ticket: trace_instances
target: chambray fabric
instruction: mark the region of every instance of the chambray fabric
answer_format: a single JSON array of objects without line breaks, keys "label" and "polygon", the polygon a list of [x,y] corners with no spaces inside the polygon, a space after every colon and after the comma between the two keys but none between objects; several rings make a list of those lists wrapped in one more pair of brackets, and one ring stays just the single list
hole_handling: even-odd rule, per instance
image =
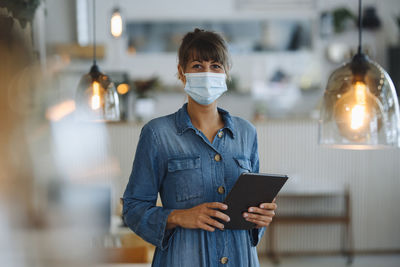
[{"label": "chambray fabric", "polygon": [[[259,172],[259,163],[257,145],[257,136],[255,127],[245,120],[231,115],[225,110],[218,108],[218,112],[222,115],[224,126],[220,135],[216,135],[211,144],[203,133],[194,127],[187,112],[187,103],[175,113],[152,120],[143,127],[137,147],[131,175],[123,197],[124,202],[123,214],[126,224],[140,237],[156,246],[152,266],[186,267],[191,266],[202,267],[225,266],[252,267],[259,266],[256,247],[266,228],[250,230],[216,230],[212,232],[199,229],[188,229],[177,227],[171,231],[166,229],[167,217],[173,209],[187,209],[206,202],[222,202],[242,172]],[[162,207],[156,206],[156,201],[159,193],[162,201]],[[226,189],[224,194],[218,193],[218,186],[222,186]],[[221,257],[227,257],[229,261],[225,264],[221,263]],[[215,160],[216,153],[222,157],[220,161]]]}]

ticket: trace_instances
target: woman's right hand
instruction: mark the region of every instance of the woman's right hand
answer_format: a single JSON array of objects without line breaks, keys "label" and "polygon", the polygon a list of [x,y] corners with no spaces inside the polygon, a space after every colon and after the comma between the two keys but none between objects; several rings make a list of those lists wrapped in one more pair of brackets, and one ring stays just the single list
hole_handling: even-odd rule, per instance
[{"label": "woman's right hand", "polygon": [[227,205],[219,202],[210,202],[201,204],[189,209],[173,210],[169,215],[167,221],[167,229],[171,229],[178,226],[183,228],[196,229],[200,228],[201,229],[212,232],[217,228],[222,230],[224,229],[224,225],[213,218],[218,218],[229,223],[230,217],[218,210],[225,210],[228,208]]}]

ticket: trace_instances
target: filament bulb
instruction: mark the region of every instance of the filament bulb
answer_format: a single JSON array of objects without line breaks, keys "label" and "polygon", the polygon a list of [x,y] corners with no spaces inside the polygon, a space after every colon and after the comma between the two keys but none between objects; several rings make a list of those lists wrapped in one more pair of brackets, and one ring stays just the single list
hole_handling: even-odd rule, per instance
[{"label": "filament bulb", "polygon": [[366,85],[362,82],[357,81],[354,86],[355,90],[355,104],[351,111],[351,129],[356,130],[362,127],[365,122],[366,116],[366,106],[367,102],[366,100],[367,90]]},{"label": "filament bulb", "polygon": [[120,13],[118,9],[116,9],[113,13],[111,19],[111,34],[116,38],[120,37],[122,33],[123,24],[122,23],[122,18]]},{"label": "filament bulb", "polygon": [[99,109],[101,105],[100,88],[100,84],[96,81],[95,80],[92,84],[92,88],[93,92],[91,99],[91,107],[94,111],[95,110]]},{"label": "filament bulb", "polygon": [[361,81],[357,81],[348,85],[351,87],[347,89],[345,94],[338,96],[338,98],[334,108],[334,115],[338,129],[342,136],[346,137],[348,140],[356,142],[363,142],[369,135],[371,128],[378,128],[377,124],[380,118],[377,117],[377,111],[380,109],[379,104],[375,96],[369,92],[369,90],[365,83]]}]

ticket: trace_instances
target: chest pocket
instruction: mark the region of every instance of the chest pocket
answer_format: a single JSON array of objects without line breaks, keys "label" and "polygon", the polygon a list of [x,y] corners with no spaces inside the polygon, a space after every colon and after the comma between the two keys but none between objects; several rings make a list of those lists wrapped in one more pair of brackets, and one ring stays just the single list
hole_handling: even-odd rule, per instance
[{"label": "chest pocket", "polygon": [[202,174],[201,169],[201,165],[200,156],[195,156],[191,157],[173,158],[168,160],[168,176],[175,181],[176,195],[176,201],[180,202],[200,197],[203,195],[203,187],[204,189]]},{"label": "chest pocket", "polygon": [[239,157],[235,157],[234,159],[237,164],[239,168],[239,174],[243,173],[244,172],[250,172],[252,171],[251,164],[250,160],[249,160],[246,158]]}]

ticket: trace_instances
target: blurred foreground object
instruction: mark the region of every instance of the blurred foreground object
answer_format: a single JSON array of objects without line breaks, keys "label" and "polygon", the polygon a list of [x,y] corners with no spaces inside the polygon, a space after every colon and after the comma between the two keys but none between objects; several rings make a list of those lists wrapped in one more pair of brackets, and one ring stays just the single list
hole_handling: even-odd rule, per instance
[{"label": "blurred foreground object", "polygon": [[35,13],[36,10],[40,4],[40,0],[28,0],[30,1],[24,0],[0,0],[0,8],[7,8],[8,11],[12,13],[14,19],[18,21],[20,25],[24,28],[29,24],[32,23]]},{"label": "blurred foreground object", "polygon": [[399,147],[400,143],[400,121],[398,100],[393,82],[385,70],[375,62],[370,60],[362,51],[362,44],[361,37],[362,31],[361,4],[361,0],[359,0],[359,43],[358,52],[350,61],[333,72],[329,79],[325,93],[320,115],[319,128],[319,143],[328,146],[336,148],[353,149],[373,149],[393,147]]},{"label": "blurred foreground object", "polygon": [[[57,138],[54,125],[66,125],[61,123],[74,108],[74,102],[69,101],[58,107],[56,102],[61,100],[55,97],[47,79],[52,76],[53,66],[48,63],[48,69],[41,67],[35,58],[31,43],[33,31],[29,23],[24,29],[8,10],[0,8],[0,81],[1,85],[0,112],[1,129],[0,134],[0,257],[1,266],[14,267],[49,266],[94,266],[101,258],[99,250],[92,245],[93,238],[108,232],[110,213],[110,188],[99,183],[86,183],[82,180],[63,179],[64,170],[58,168],[69,163],[57,160],[55,154],[60,152],[57,148],[62,148],[64,153],[73,156],[84,154],[78,149],[65,151],[72,140]],[[82,127],[78,128],[76,124],[68,124],[69,131],[74,132],[82,131]],[[81,136],[80,142],[87,144],[92,140],[92,134],[88,141]],[[76,166],[70,166],[69,173],[77,173]],[[93,152],[89,151],[86,155],[86,161],[92,156]],[[45,109],[51,104],[58,109]],[[62,133],[67,132],[68,127],[62,127]],[[60,141],[67,146],[57,145]],[[46,115],[53,124],[46,120]],[[84,163],[82,155],[79,159]]]}]

